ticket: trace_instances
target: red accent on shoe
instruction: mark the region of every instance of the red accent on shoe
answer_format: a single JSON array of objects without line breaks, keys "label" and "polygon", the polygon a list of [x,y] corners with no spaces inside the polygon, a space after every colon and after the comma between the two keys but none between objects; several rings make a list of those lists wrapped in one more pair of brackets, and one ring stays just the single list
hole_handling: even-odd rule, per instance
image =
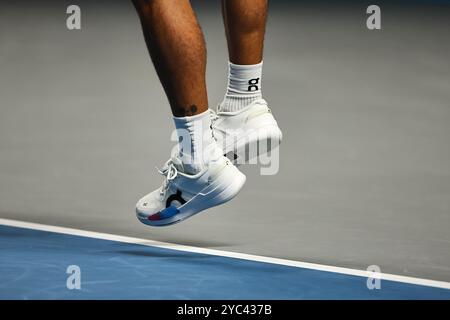
[{"label": "red accent on shoe", "polygon": [[148,217],[148,220],[153,221],[159,220],[161,219],[160,214],[160,212],[158,212]]}]

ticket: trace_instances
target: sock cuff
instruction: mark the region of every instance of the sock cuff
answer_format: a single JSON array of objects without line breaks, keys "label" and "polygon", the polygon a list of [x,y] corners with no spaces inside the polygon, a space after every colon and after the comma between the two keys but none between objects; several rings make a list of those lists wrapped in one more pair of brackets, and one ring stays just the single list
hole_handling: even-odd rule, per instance
[{"label": "sock cuff", "polygon": [[245,65],[235,64],[230,61],[228,62],[230,70],[232,68],[240,70],[254,70],[254,68],[262,68],[263,66],[263,59],[261,62],[257,64]]},{"label": "sock cuff", "polygon": [[199,120],[200,120],[208,116],[208,118],[210,113],[208,108],[207,110],[201,113],[196,115],[190,116],[179,117],[173,116],[174,121],[176,125],[179,124],[185,124],[189,122],[193,122]]},{"label": "sock cuff", "polygon": [[229,61],[229,70],[227,90],[220,109],[223,111],[230,112],[238,111],[244,108],[254,101],[262,97],[261,89],[262,85],[262,73],[263,61],[257,64],[249,65],[241,65],[235,64]]}]

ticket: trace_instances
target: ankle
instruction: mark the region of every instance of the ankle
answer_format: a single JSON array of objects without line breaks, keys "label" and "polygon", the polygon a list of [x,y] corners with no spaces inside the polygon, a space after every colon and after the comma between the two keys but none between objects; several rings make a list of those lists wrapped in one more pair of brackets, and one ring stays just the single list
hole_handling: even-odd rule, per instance
[{"label": "ankle", "polygon": [[210,146],[214,141],[212,135],[210,114],[208,110],[200,114],[194,116],[180,117],[174,117],[175,126],[177,131],[178,139],[178,157],[182,163],[184,172],[190,174],[195,174],[201,171],[205,166],[209,160],[208,153]]},{"label": "ankle", "polygon": [[229,62],[229,73],[227,91],[221,106],[221,111],[232,112],[241,110],[256,100],[262,98],[261,86],[262,72],[262,68],[263,62],[252,65],[237,65]]}]

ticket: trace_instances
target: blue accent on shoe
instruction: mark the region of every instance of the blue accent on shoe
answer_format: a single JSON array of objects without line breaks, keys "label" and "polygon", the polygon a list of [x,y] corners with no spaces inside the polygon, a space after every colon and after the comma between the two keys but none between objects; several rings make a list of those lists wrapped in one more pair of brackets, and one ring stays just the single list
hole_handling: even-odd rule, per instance
[{"label": "blue accent on shoe", "polygon": [[176,207],[172,206],[169,206],[168,208],[161,210],[159,216],[160,220],[166,219],[170,218],[179,213],[179,211]]}]

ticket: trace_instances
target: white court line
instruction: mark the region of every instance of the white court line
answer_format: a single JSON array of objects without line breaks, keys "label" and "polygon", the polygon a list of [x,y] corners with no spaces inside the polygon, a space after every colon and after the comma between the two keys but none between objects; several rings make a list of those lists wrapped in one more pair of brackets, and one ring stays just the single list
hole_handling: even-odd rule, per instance
[{"label": "white court line", "polygon": [[0,218],[0,225],[58,233],[63,234],[79,236],[105,240],[116,241],[125,243],[136,244],[180,251],[240,259],[274,264],[302,268],[342,274],[369,278],[369,277],[391,281],[446,289],[450,289],[450,282],[431,280],[391,274],[381,273],[374,276],[374,273],[364,270],[353,269],[291,260],[268,257],[248,254],[196,247],[182,245],[137,238],[89,231],[63,227],[33,223],[21,221]]}]

